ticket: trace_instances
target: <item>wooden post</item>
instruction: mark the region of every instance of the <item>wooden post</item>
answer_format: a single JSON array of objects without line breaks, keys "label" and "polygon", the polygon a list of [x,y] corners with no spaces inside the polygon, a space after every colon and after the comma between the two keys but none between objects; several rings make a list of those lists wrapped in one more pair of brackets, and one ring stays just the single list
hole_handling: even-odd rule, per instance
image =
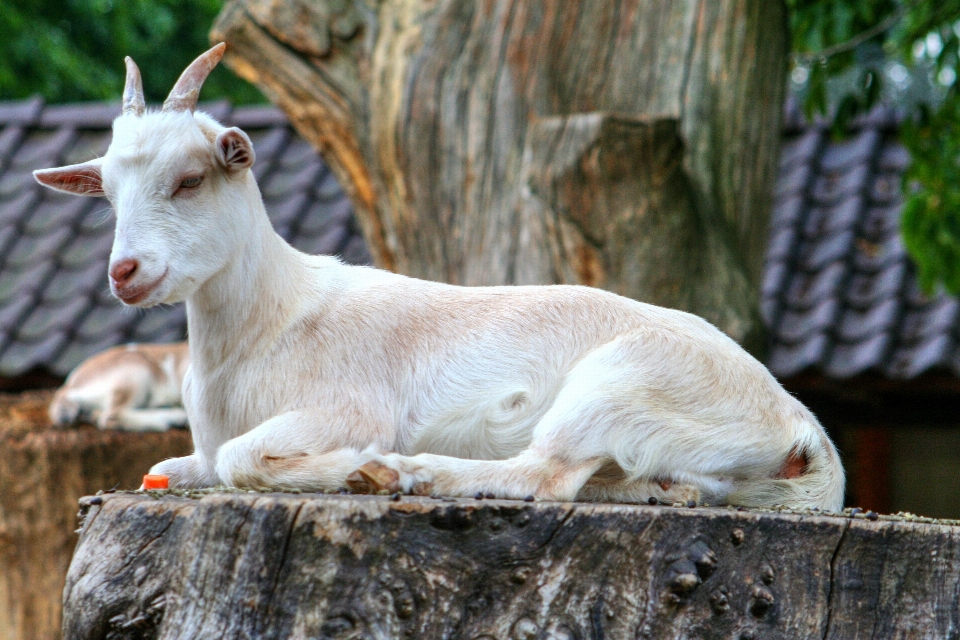
[{"label": "wooden post", "polygon": [[883,517],[875,522],[863,517],[577,503],[529,503],[520,501],[269,494],[255,492],[161,494],[117,494],[82,501],[85,523],[64,591],[66,637],[78,640],[98,638],[303,638],[378,639],[407,638],[528,639],[621,638],[782,639],[952,638],[960,615],[960,526]]},{"label": "wooden post", "polygon": [[377,265],[420,278],[470,285],[571,283],[601,287],[635,299],[694,312],[708,319],[756,353],[764,342],[758,294],[778,152],[788,41],[783,0],[495,0],[491,1],[231,0],[213,28],[212,39],[229,43],[225,61],[285,110],[302,135],[319,148],[350,197]]},{"label": "wooden post", "polygon": [[43,392],[0,397],[0,638],[7,640],[55,640],[60,637],[62,592],[67,569],[77,540],[76,531],[77,501],[81,496],[116,487],[129,489],[138,487],[143,475],[151,465],[164,458],[189,454],[192,449],[189,433],[180,430],[164,433],[128,433],[98,430],[89,426],[63,430],[50,428],[46,411],[52,393]]}]

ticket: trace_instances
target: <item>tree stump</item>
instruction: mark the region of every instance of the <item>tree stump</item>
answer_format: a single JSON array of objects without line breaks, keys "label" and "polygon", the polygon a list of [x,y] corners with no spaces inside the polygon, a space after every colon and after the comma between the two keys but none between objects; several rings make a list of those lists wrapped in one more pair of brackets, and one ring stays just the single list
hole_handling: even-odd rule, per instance
[{"label": "tree stump", "polygon": [[86,519],[64,592],[66,638],[329,638],[346,639],[430,638],[501,639],[650,638],[956,638],[960,625],[960,527],[888,517],[761,512],[621,505],[338,495],[299,495],[253,492],[174,494],[158,492],[85,498],[81,504]]},{"label": "tree stump", "polygon": [[778,152],[788,41],[783,0],[588,0],[523,0],[411,2],[407,0],[231,0],[213,28],[212,40],[228,42],[225,62],[284,109],[302,135],[320,149],[350,197],[377,266],[422,278],[466,285],[581,283],[703,316],[755,352],[762,341],[758,294]]},{"label": "tree stump", "polygon": [[0,638],[7,640],[54,640],[60,637],[62,593],[67,570],[76,542],[76,524],[77,502],[81,496],[116,487],[128,489],[137,487],[150,466],[163,458],[188,454],[193,448],[187,431],[141,434],[98,430],[91,426],[66,429],[51,429],[46,410],[53,393],[38,392],[15,395],[0,395],[0,566]]}]

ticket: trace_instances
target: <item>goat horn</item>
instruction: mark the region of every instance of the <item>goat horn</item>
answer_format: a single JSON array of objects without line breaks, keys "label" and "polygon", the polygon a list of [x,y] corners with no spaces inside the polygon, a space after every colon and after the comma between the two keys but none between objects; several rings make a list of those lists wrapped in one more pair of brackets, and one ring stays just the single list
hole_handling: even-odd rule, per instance
[{"label": "goat horn", "polygon": [[225,43],[220,43],[198,57],[184,70],[165,101],[162,108],[163,112],[188,111],[195,111],[201,87],[208,76],[222,58],[226,47]]},{"label": "goat horn", "polygon": [[139,69],[130,56],[125,57],[126,71],[126,79],[123,94],[123,99],[122,114],[132,114],[136,116],[142,116],[145,110],[145,102],[143,90],[141,74]]}]

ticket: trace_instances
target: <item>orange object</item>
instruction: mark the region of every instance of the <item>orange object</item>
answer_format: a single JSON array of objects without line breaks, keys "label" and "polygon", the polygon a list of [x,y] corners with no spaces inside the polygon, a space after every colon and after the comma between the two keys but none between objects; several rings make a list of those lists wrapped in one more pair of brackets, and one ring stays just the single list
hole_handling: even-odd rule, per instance
[{"label": "orange object", "polygon": [[148,474],[143,477],[143,490],[160,489],[169,489],[169,477],[165,475],[154,475]]}]

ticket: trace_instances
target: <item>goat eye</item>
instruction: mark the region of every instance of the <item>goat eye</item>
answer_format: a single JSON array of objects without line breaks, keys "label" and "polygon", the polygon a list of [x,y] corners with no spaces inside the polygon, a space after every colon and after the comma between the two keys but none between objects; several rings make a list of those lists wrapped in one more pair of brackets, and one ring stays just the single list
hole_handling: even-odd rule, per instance
[{"label": "goat eye", "polygon": [[203,177],[201,176],[191,176],[183,179],[178,187],[181,189],[190,189],[198,187],[202,183]]}]

